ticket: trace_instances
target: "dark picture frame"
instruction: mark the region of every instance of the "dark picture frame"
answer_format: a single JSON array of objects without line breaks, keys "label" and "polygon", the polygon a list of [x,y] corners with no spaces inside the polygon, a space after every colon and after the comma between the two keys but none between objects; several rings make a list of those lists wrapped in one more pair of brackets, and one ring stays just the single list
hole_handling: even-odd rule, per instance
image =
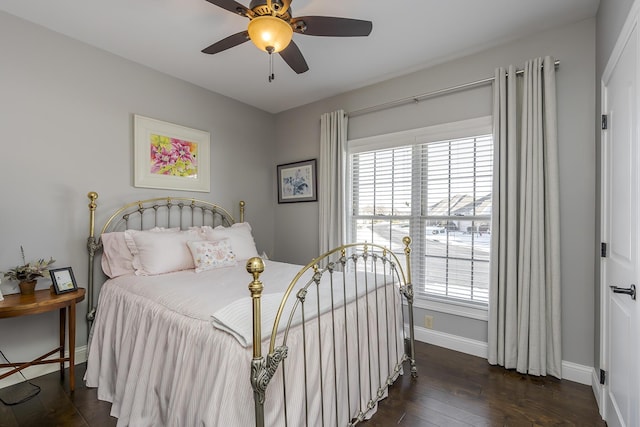
[{"label": "dark picture frame", "polygon": [[71,267],[65,267],[63,268],[51,269],[49,271],[53,285],[54,290],[56,294],[60,294],[77,290],[78,288],[73,272]]},{"label": "dark picture frame", "polygon": [[317,163],[316,159],[307,160],[277,165],[278,199],[278,203],[286,203],[309,202],[317,201]]}]

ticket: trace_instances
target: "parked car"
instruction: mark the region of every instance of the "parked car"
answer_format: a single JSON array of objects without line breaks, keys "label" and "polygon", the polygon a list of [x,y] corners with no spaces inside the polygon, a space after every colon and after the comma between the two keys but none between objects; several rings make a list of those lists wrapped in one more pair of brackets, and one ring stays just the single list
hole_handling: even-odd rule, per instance
[{"label": "parked car", "polygon": [[447,221],[437,225],[439,225],[449,231],[458,231],[459,229],[459,227],[457,223],[453,221]]},{"label": "parked car", "polygon": [[438,226],[427,226],[426,229],[426,234],[433,234],[431,235],[443,234],[446,232],[446,228]]},{"label": "parked car", "polygon": [[480,225],[473,227],[469,226],[465,229],[467,234],[476,233],[480,235],[484,234],[488,234],[490,230],[490,226],[487,224],[480,224]]}]

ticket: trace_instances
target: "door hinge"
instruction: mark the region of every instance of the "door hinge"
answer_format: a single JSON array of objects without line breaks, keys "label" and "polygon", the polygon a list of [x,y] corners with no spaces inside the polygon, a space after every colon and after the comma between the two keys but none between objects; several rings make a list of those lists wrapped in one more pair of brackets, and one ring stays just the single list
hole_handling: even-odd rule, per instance
[{"label": "door hinge", "polygon": [[601,117],[601,129],[605,130],[608,129],[608,119],[607,121],[608,116],[604,114]]},{"label": "door hinge", "polygon": [[600,384],[604,385],[606,380],[606,371],[602,369],[600,369]]},{"label": "door hinge", "polygon": [[600,256],[603,257],[607,257],[607,243],[603,242],[601,242],[601,252]]}]

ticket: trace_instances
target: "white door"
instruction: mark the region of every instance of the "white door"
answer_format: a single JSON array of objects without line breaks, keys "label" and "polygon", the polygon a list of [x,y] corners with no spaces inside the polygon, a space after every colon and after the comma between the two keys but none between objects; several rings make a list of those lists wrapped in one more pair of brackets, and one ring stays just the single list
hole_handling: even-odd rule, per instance
[{"label": "white door", "polygon": [[633,25],[626,25],[603,76],[603,114],[607,115],[607,129],[602,132],[602,225],[603,241],[607,243],[607,257],[602,260],[603,330],[605,347],[601,364],[607,373],[604,389],[605,409],[604,416],[609,426],[640,426],[640,327],[639,302],[630,295],[634,286],[639,286],[639,213],[640,191],[638,170],[640,166],[638,143],[638,38],[637,19]]}]

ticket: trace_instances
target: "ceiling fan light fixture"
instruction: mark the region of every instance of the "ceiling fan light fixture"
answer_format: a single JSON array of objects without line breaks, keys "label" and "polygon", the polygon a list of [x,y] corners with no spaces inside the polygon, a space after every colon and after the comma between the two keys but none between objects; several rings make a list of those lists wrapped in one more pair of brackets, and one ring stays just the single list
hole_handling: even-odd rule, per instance
[{"label": "ceiling fan light fixture", "polygon": [[271,53],[276,53],[285,49],[291,41],[293,34],[293,30],[290,24],[283,20],[274,16],[267,15],[254,18],[250,21],[247,29],[251,40],[260,50]]}]

